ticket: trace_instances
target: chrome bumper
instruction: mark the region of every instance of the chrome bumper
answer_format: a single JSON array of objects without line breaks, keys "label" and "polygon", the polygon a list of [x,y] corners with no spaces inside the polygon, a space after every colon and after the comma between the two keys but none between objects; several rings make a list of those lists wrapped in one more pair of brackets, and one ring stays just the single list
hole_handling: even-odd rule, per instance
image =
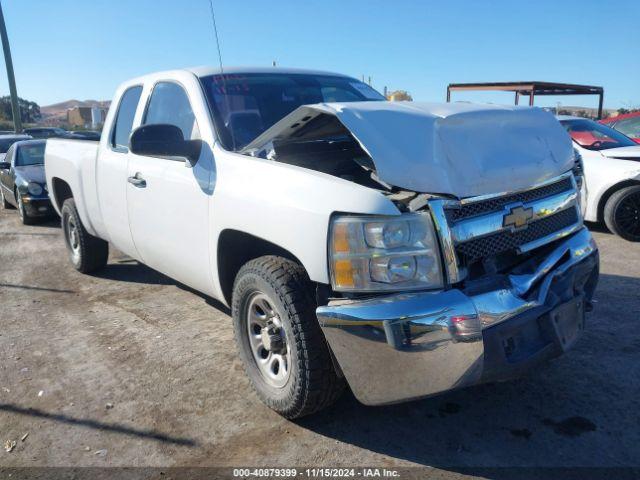
[{"label": "chrome bumper", "polygon": [[[496,354],[484,351],[500,344],[494,333],[517,324],[534,323],[562,303],[579,301],[576,312],[582,314],[583,300],[589,301],[597,280],[598,264],[597,247],[590,233],[584,227],[539,259],[521,267],[502,282],[502,286],[478,293],[479,288],[455,289],[433,292],[397,294],[366,300],[337,300],[317,309],[317,315],[326,338],[355,396],[364,404],[373,405],[388,404],[423,397],[488,380],[487,371],[493,376],[509,373],[511,366],[496,361]],[[562,338],[555,349],[543,344],[532,358],[555,356],[569,347]],[[529,332],[533,328],[529,324],[524,331]],[[521,365],[529,364],[529,359]]]}]

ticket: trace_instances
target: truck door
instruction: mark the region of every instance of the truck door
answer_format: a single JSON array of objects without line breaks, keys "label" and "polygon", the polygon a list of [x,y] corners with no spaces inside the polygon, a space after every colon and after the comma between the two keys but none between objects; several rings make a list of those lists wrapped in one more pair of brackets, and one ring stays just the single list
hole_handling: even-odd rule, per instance
[{"label": "truck door", "polygon": [[98,193],[98,200],[110,242],[117,248],[131,257],[139,258],[131,234],[129,223],[127,207],[128,147],[128,143],[142,91],[142,86],[133,86],[124,91],[120,99],[107,144],[101,144],[96,178]]},{"label": "truck door", "polygon": [[[134,241],[144,263],[157,270],[200,291],[210,292],[212,288],[212,279],[209,266],[209,209],[211,169],[210,163],[203,160],[204,151],[199,160],[193,167],[183,159],[171,159],[129,154],[129,183],[127,188],[129,220]],[[171,124],[180,128],[185,139],[200,139],[200,130],[189,98],[183,86],[173,81],[160,81],[153,86],[141,124]]]}]

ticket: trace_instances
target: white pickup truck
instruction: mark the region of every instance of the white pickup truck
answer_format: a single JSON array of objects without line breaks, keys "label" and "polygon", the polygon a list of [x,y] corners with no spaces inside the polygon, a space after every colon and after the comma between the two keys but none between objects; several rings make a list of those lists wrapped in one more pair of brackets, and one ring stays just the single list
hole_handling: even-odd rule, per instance
[{"label": "white pickup truck", "polygon": [[589,232],[583,227],[571,141],[554,116],[536,108],[462,104],[391,103],[364,83],[346,76],[321,72],[279,69],[196,69],[156,73],[125,82],[116,92],[100,142],[48,139],[45,158],[46,177],[54,208],[59,212],[71,262],[81,272],[90,273],[106,266],[109,244],[143,263],[231,307],[239,354],[259,398],[289,419],[317,411],[334,401],[347,384],[363,404],[381,405],[423,397],[474,384],[513,377],[567,350],[580,334],[598,278],[598,250]]}]

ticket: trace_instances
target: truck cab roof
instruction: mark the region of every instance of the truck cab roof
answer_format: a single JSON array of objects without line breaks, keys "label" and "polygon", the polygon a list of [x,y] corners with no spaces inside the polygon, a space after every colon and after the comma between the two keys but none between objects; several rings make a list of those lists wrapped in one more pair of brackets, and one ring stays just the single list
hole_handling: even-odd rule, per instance
[{"label": "truck cab roof", "polygon": [[339,73],[309,69],[274,67],[231,66],[225,67],[221,70],[220,67],[206,66],[198,66],[181,69],[177,69],[151,73],[128,80],[121,85],[129,85],[142,83],[150,79],[164,77],[172,77],[177,74],[190,73],[200,78],[212,75],[218,75],[223,73],[227,75],[252,74],[277,74],[290,75],[294,74],[321,75],[348,78],[353,78]]}]

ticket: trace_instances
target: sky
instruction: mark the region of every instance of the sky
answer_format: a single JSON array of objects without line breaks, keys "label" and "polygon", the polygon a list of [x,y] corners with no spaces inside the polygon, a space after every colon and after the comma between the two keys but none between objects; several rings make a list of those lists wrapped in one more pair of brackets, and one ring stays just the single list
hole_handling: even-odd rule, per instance
[{"label": "sky", "polygon": [[[605,89],[605,108],[640,107],[640,2],[636,0],[436,1],[422,0],[213,0],[224,65],[265,66],[276,65],[333,71],[371,80],[376,89],[407,90],[416,101],[444,101],[448,83],[533,80],[602,85]],[[119,83],[132,77],[155,71],[201,65],[218,65],[218,59],[208,0],[1,0],[8,31],[19,96],[46,105],[70,99],[110,99]],[[501,103],[513,103],[512,93],[456,93],[452,99]],[[598,105],[595,97],[555,97],[535,102],[540,105]],[[0,63],[0,95],[9,94],[5,71]]]}]

